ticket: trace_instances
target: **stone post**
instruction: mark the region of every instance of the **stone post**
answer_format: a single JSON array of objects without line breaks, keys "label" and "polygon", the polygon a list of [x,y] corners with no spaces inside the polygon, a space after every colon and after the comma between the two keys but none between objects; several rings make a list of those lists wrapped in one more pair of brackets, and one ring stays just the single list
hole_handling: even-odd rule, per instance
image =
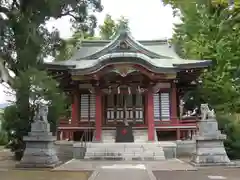
[{"label": "stone post", "polygon": [[193,137],[196,141],[196,152],[193,154],[191,162],[193,165],[200,166],[204,166],[229,165],[234,165],[234,163],[231,163],[226,153],[224,146],[224,140],[226,139],[226,135],[222,134],[221,133],[218,129],[218,125],[213,109],[211,112],[209,109],[207,105],[208,104],[204,104],[202,105],[201,106],[201,111],[204,110],[204,112],[202,112],[202,118],[198,123],[198,125],[199,129],[197,135]]},{"label": "stone post", "polygon": [[[56,152],[54,142],[56,139],[56,137],[51,135],[53,134],[50,131],[50,125],[47,121],[46,119],[47,115],[47,107],[42,107],[43,110],[40,110],[35,117],[34,121],[31,125],[31,132],[29,132],[28,136],[26,136],[22,139],[25,141],[26,145],[26,149],[25,149],[23,157],[17,167],[32,168],[49,168],[54,167],[60,163],[60,162],[56,154]],[[42,111],[44,110],[45,112]]]}]

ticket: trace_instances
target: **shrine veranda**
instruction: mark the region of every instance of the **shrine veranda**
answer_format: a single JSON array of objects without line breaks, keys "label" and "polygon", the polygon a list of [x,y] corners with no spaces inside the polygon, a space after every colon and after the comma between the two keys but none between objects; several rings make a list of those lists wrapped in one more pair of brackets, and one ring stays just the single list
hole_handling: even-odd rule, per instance
[{"label": "shrine veranda", "polygon": [[208,60],[188,60],[180,58],[174,50],[174,46],[170,45],[167,40],[150,40],[138,41],[133,38],[128,30],[122,28],[115,36],[112,40],[84,40],[81,47],[73,57],[66,61],[46,63],[46,68],[60,83],[60,87],[72,97],[71,113],[71,117],[62,117],[59,123],[57,136],[58,140],[64,140],[81,141],[84,132],[88,131],[88,141],[101,142],[103,131],[115,131],[119,127],[131,127],[131,131],[142,130],[147,133],[147,141],[177,140],[190,138],[196,131],[196,124],[197,116],[189,116],[184,119],[180,101],[185,92],[190,88],[196,88],[197,80],[203,69],[208,67],[212,62]]}]

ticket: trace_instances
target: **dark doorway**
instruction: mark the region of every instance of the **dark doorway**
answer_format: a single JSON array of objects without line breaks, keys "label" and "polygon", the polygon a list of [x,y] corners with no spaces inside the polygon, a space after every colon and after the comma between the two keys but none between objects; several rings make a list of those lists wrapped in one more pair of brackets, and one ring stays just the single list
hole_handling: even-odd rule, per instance
[{"label": "dark doorway", "polygon": [[78,141],[91,142],[93,138],[94,130],[78,130],[80,131],[75,131],[73,134],[73,139],[74,141]]},{"label": "dark doorway", "polygon": [[159,141],[175,141],[176,139],[176,131],[157,131],[158,142]]}]

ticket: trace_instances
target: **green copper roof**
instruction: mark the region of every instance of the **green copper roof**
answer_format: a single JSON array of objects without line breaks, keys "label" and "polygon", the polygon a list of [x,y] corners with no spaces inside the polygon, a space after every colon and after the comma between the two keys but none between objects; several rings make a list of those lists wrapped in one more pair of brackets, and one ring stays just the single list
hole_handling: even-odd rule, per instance
[{"label": "green copper roof", "polygon": [[113,40],[90,40],[82,42],[82,47],[77,51],[73,57],[66,61],[46,63],[48,68],[68,69],[74,72],[77,71],[83,74],[91,73],[108,65],[108,64],[125,63],[137,64],[141,65],[154,72],[174,72],[182,70],[180,69],[197,68],[203,68],[209,66],[212,62],[208,60],[186,60],[179,57],[176,53],[171,45],[169,45],[167,40],[161,40],[137,41],[133,38],[128,30],[122,30],[118,32]]}]

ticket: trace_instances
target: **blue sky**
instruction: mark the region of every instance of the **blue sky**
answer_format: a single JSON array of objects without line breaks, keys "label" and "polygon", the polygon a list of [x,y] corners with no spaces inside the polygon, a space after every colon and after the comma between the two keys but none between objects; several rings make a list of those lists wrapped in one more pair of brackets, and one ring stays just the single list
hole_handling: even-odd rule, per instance
[{"label": "blue sky", "polygon": [[[129,20],[129,24],[131,32],[134,37],[139,40],[147,40],[169,38],[172,36],[174,24],[175,23],[179,22],[179,20],[173,17],[173,13],[171,7],[162,5],[161,0],[147,0],[149,1],[143,0],[102,0],[102,5],[103,3],[104,8],[103,12],[96,14],[99,24],[103,24],[102,23],[106,14],[110,14],[115,20],[123,16]],[[71,28],[68,17],[60,19],[51,21],[46,25],[50,28],[55,27],[60,30],[60,34],[62,38],[68,38],[72,36]],[[9,100],[13,100],[14,98],[5,94],[4,91],[9,91],[4,86],[0,85],[0,103],[4,103]]]}]

